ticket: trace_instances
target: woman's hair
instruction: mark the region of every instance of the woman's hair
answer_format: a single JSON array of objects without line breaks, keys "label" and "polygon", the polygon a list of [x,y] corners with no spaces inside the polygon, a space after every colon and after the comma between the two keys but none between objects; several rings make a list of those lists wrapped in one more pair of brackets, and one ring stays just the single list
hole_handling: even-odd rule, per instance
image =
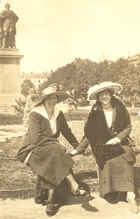
[{"label": "woman's hair", "polygon": [[[114,92],[110,89],[106,89],[103,91],[105,91],[109,92],[111,97],[113,96]],[[99,96],[101,92],[104,92],[102,91],[98,93],[97,96],[97,100],[99,100]]]},{"label": "woman's hair", "polygon": [[[112,101],[113,97],[112,99],[114,92],[110,89],[106,89],[103,91],[108,91],[110,94],[111,98],[111,102],[112,108],[114,105],[114,103]],[[99,97],[100,91],[97,95],[97,99],[96,103],[99,108],[102,108],[102,105],[100,101],[99,102]],[[102,92],[102,91],[101,90],[101,92]]]},{"label": "woman's hair", "polygon": [[[112,95],[114,94],[112,90],[108,90],[108,88],[107,91],[109,91],[109,92],[111,96],[111,100],[110,101],[112,108],[115,108],[116,106],[116,97]],[[102,105],[100,101],[99,102],[99,97],[98,95],[97,100],[95,104],[97,106],[102,109]],[[118,99],[117,97],[117,101],[121,101]]]}]

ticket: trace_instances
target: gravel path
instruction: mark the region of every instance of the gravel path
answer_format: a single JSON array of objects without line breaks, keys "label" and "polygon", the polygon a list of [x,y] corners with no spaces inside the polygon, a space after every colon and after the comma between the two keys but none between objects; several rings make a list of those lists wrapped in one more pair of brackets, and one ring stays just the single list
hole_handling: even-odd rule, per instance
[{"label": "gravel path", "polygon": [[[72,198],[65,203],[65,205],[60,206],[56,215],[55,215],[51,218],[61,219],[65,219],[63,218],[70,219],[133,219],[140,219],[140,212],[136,214],[130,211],[127,203],[122,201],[117,203],[118,204],[112,204],[101,198],[96,194],[90,194],[92,195],[84,199],[74,198]],[[35,204],[33,197],[32,199],[22,200],[21,199],[13,200],[8,199],[4,200],[0,200],[0,219],[43,219],[50,218],[46,215],[45,210],[45,206]],[[140,206],[140,198],[136,200]]]}]

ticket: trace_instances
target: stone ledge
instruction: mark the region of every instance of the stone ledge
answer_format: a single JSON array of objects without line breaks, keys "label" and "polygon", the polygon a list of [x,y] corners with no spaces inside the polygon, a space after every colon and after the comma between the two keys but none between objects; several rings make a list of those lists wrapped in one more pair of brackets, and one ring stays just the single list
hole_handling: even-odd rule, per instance
[{"label": "stone ledge", "polygon": [[19,50],[17,49],[10,49],[6,48],[2,49],[1,47],[0,51],[0,55],[13,55],[11,54],[15,55],[19,55]]},{"label": "stone ledge", "polygon": [[18,49],[10,49],[6,48],[4,49],[0,49],[0,58],[15,58],[22,59],[20,58],[24,57],[24,55],[20,55],[20,53]]}]

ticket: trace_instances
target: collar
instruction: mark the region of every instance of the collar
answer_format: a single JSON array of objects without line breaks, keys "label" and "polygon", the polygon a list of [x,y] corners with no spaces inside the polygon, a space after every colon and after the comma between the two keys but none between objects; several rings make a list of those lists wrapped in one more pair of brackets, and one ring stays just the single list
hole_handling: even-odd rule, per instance
[{"label": "collar", "polygon": [[[47,113],[43,104],[40,105],[31,110],[30,113],[32,112],[36,112],[40,114],[44,117],[49,120],[49,118]],[[54,114],[53,115],[55,116],[55,120],[57,118],[60,112],[60,110],[58,108],[54,107]]]}]

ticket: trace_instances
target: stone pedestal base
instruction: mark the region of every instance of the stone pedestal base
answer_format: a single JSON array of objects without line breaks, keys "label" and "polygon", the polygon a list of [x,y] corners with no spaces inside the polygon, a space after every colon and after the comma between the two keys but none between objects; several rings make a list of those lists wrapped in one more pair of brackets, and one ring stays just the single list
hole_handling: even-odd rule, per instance
[{"label": "stone pedestal base", "polygon": [[15,49],[0,49],[0,113],[12,112],[12,110],[14,114],[14,108],[11,106],[16,104],[15,100],[18,100],[20,96],[21,98],[20,87],[20,60],[23,56],[19,54],[19,50]]},{"label": "stone pedestal base", "polygon": [[4,95],[0,94],[0,114],[16,114],[15,107],[14,109],[13,105],[17,105],[16,101],[14,100],[19,100],[20,97],[23,101],[25,98],[23,95],[19,94],[6,94]]}]

